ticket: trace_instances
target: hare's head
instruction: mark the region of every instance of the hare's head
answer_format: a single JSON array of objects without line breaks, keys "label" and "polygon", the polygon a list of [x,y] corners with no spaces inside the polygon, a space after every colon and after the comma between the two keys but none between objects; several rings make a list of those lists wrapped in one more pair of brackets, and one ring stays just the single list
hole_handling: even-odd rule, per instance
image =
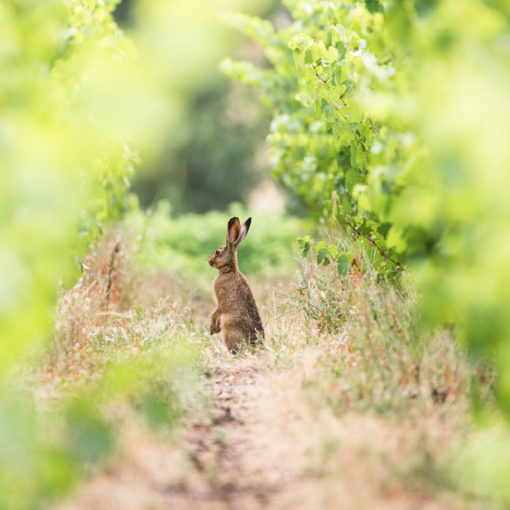
[{"label": "hare's head", "polygon": [[211,266],[220,270],[233,270],[237,269],[237,248],[247,235],[251,222],[251,218],[249,218],[241,225],[238,217],[234,217],[229,220],[227,228],[227,237],[225,245],[216,249],[208,260]]}]

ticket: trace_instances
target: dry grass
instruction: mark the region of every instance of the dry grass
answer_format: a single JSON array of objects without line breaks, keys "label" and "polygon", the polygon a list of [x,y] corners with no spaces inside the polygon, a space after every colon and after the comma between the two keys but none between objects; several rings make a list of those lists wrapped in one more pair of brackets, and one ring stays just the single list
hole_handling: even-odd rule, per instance
[{"label": "dry grass", "polygon": [[[108,238],[89,258],[84,275],[75,288],[61,296],[57,339],[43,363],[43,376],[52,381],[82,381],[101,376],[120,357],[126,356],[125,367],[138,367],[136,360],[140,353],[168,353],[178,344],[193,345],[200,353],[193,363],[202,372],[202,379],[181,402],[180,426],[172,437],[151,431],[140,416],[136,398],[112,412],[117,422],[119,448],[106,469],[98,471],[63,508],[67,509],[148,508],[296,508],[311,509],[490,508],[489,504],[460,491],[448,474],[448,460],[457,446],[468,439],[474,426],[470,412],[469,388],[474,372],[448,330],[432,334],[419,331],[416,315],[416,296],[403,282],[400,287],[379,281],[365,260],[365,270],[341,280],[330,270],[306,263],[295,282],[289,278],[252,282],[266,328],[266,349],[253,352],[248,350],[232,358],[217,338],[206,334],[207,314],[213,307],[209,289],[197,288],[170,275],[140,275],[134,270],[122,248],[116,252],[117,238]],[[165,380],[164,370],[150,377],[150,385]],[[488,396],[490,380],[481,389]]]},{"label": "dry grass", "polygon": [[[447,473],[446,460],[456,442],[466,437],[472,424],[468,394],[472,373],[465,356],[448,331],[441,331],[434,335],[419,332],[416,322],[416,298],[412,290],[379,281],[369,268],[364,273],[341,280],[327,270],[308,263],[298,278],[297,291],[279,293],[274,310],[264,310],[268,320],[269,351],[264,356],[265,368],[271,380],[271,393],[285,423],[284,437],[293,445],[292,466],[296,457],[307,460],[300,476],[306,480],[304,493],[297,500],[303,508],[467,508],[466,495],[458,494]],[[301,481],[292,489],[301,492]],[[290,431],[297,435],[293,441]]]},{"label": "dry grass", "polygon": [[44,380],[52,380],[55,385],[70,382],[74,384],[101,377],[106,366],[117,362],[122,356],[135,356],[157,345],[179,342],[185,336],[193,345],[196,334],[194,323],[203,313],[205,297],[203,292],[193,292],[191,285],[174,274],[147,274],[137,269],[129,249],[129,239],[122,232],[114,232],[107,236],[87,257],[83,266],[84,270],[81,277],[72,289],[62,292],[58,303],[56,335],[44,356],[41,365]]}]

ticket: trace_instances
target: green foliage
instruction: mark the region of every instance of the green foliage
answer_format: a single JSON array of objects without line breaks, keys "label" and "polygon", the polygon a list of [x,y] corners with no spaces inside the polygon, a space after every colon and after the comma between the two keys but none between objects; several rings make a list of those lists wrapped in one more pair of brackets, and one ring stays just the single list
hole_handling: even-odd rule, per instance
[{"label": "green foliage", "polygon": [[398,243],[388,243],[388,214],[391,202],[399,192],[407,154],[405,149],[406,132],[397,124],[388,123],[384,125],[364,105],[364,92],[375,90],[382,94],[394,90],[397,85],[395,78],[395,43],[389,44],[382,15],[368,12],[356,3],[303,3],[286,2],[296,22],[292,26],[276,33],[260,20],[244,16],[227,18],[228,22],[250,34],[256,33],[258,41],[265,45],[266,55],[273,65],[274,70],[257,70],[244,63],[223,62],[223,70],[236,78],[262,87],[268,104],[275,110],[269,138],[274,175],[302,199],[316,217],[326,217],[342,223],[348,221],[358,236],[365,236],[382,247],[389,258],[399,248]]},{"label": "green foliage", "polygon": [[457,477],[460,485],[467,493],[495,498],[500,508],[507,508],[510,500],[510,489],[508,483],[508,475],[510,471],[510,438],[506,424],[501,418],[492,416],[490,422],[490,426],[478,431],[469,443],[464,445],[460,452],[452,452],[449,466],[449,471]]},{"label": "green foliage", "polygon": [[67,448],[71,455],[75,457],[80,464],[91,462],[97,462],[110,453],[113,447],[113,436],[111,428],[100,415],[97,409],[92,404],[90,399],[74,399],[66,404],[65,415],[69,428],[69,444]]},{"label": "green foliage", "polygon": [[[88,371],[83,369],[79,378],[72,380],[76,373],[62,373],[62,383],[66,385],[66,393],[60,395],[57,404],[45,402],[46,409],[41,411],[26,395],[16,394],[3,399],[0,405],[0,508],[8,510],[17,510],[47,508],[48,504],[65,496],[92,465],[100,465],[115,451],[119,417],[115,415],[115,408],[130,406],[146,418],[148,424],[171,431],[182,414],[183,396],[192,389],[198,359],[195,350],[178,337],[165,342],[163,346],[147,340],[145,348],[136,351],[116,350],[116,358],[98,369],[92,362]],[[93,355],[94,341],[87,349]]]},{"label": "green foliage", "polygon": [[1,3],[0,12],[2,88],[0,95],[2,118],[0,128],[0,163],[2,170],[0,181],[0,225],[2,241],[0,249],[0,336],[5,344],[0,364],[3,369],[33,342],[45,337],[51,324],[51,311],[59,280],[69,281],[74,272],[72,255],[87,248],[96,239],[100,231],[130,208],[127,188],[136,156],[130,147],[128,132],[134,118],[113,117],[113,109],[124,108],[131,89],[119,94],[110,111],[104,111],[112,91],[131,70],[132,49],[128,40],[119,33],[109,14],[116,2],[65,2],[54,0],[41,4],[19,0]]},{"label": "green foliage", "polygon": [[[274,115],[270,130],[271,162],[275,176],[298,195],[316,217],[346,226],[361,243],[372,247],[382,271],[398,270],[403,263],[409,266],[422,295],[422,317],[429,323],[456,323],[459,338],[467,343],[476,357],[490,355],[501,372],[498,394],[504,409],[510,413],[510,373],[507,369],[510,340],[510,280],[509,259],[510,219],[508,205],[510,146],[505,138],[510,129],[510,68],[508,64],[509,12],[505,2],[439,0],[435,2],[285,1],[294,22],[279,31],[259,19],[245,16],[230,16],[226,21],[263,44],[271,69],[259,69],[250,64],[226,60],[222,67],[230,76],[260,87]],[[326,251],[319,250],[321,262],[327,263]]]},{"label": "green foliage", "polygon": [[252,211],[238,204],[233,204],[226,213],[210,212],[202,215],[186,214],[175,218],[171,216],[169,203],[160,202],[153,214],[146,218],[137,212],[126,219],[128,227],[137,235],[145,239],[138,257],[142,266],[174,272],[195,280],[207,281],[213,279],[217,272],[208,266],[207,259],[216,248],[225,244],[227,221],[232,216],[238,216],[243,222],[249,215],[253,217],[251,228],[245,241],[240,245],[238,253],[240,270],[248,275],[256,274],[260,276],[290,272],[295,266],[295,240],[303,226],[301,221],[292,217]]},{"label": "green foliage", "polygon": [[85,251],[97,238],[100,231],[117,219],[130,207],[127,191],[135,155],[130,146],[129,132],[134,119],[112,113],[126,108],[126,98],[135,91],[129,87],[111,102],[111,92],[132,71],[133,53],[129,41],[118,32],[110,14],[117,2],[43,1],[11,0],[0,4],[0,67],[2,71],[2,85],[0,93],[0,239],[0,335],[2,347],[0,368],[0,507],[8,509],[42,508],[49,501],[66,493],[77,479],[85,463],[102,459],[113,448],[110,428],[91,399],[63,406],[61,413],[43,413],[26,395],[11,391],[5,380],[6,371],[41,340],[46,340],[51,327],[59,281],[69,283],[76,274],[72,256]]},{"label": "green foliage", "polygon": [[114,444],[112,427],[101,414],[96,404],[90,399],[72,398],[64,403],[58,411],[41,413],[36,411],[33,404],[21,395],[17,395],[3,401],[0,407],[0,507],[10,510],[44,508],[48,502],[65,495],[83,473],[84,468],[88,463],[102,461],[112,450]]},{"label": "green foliage", "polygon": [[[184,310],[165,299],[142,308],[128,303],[131,299],[141,302],[140,279],[133,270],[124,269],[126,247],[119,252],[112,271],[104,271],[110,262],[112,241],[106,236],[87,258],[83,275],[73,288],[61,294],[58,309],[58,328],[55,339],[39,360],[31,359],[32,373],[22,370],[21,378],[15,373],[9,382],[11,387],[24,389],[4,392],[0,407],[0,507],[15,510],[43,508],[66,496],[80,479],[88,474],[91,467],[100,468],[122,444],[119,432],[126,414],[139,414],[140,422],[171,432],[188,408],[189,394],[194,389],[200,359],[190,330],[183,334]],[[106,283],[110,277],[114,282],[110,288]],[[109,301],[104,300],[107,292],[111,292]]]},{"label": "green foliage", "polygon": [[[136,199],[128,192],[135,166],[142,162],[146,168],[157,158],[167,134],[181,132],[190,88],[197,89],[214,67],[228,38],[223,37],[219,24],[211,22],[219,6],[203,1],[200,9],[182,1],[147,0],[133,3],[132,12],[136,20],[127,37],[115,23],[112,13],[118,4],[118,0],[52,0],[37,3],[30,0],[10,0],[0,5],[0,66],[2,70],[0,140],[0,237],[0,336],[6,343],[0,362],[1,371],[33,344],[47,337],[51,327],[53,307],[59,282],[69,285],[77,275],[74,256],[83,256],[112,224],[137,207]],[[242,5],[248,7],[255,2],[247,0]]]},{"label": "green foliage", "polygon": [[[0,437],[0,507],[8,509],[37,508],[37,498],[49,498],[63,494],[76,479],[76,474],[71,456],[61,448],[57,447],[49,441],[41,442],[42,424],[32,406],[19,399],[3,400],[0,409],[0,422],[2,426]],[[44,476],[39,475],[44,472]]]}]

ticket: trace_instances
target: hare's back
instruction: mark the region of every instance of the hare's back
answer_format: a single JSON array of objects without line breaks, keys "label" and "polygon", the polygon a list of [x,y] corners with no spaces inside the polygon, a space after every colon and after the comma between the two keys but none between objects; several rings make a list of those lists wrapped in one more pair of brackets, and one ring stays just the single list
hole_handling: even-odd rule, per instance
[{"label": "hare's back", "polygon": [[214,291],[219,305],[223,312],[233,316],[259,319],[256,304],[253,295],[246,279],[243,274],[238,272],[221,275],[214,281]]},{"label": "hare's back", "polygon": [[219,306],[222,311],[222,317],[221,322],[224,335],[229,338],[236,335],[254,342],[259,337],[264,335],[263,327],[253,295],[246,279],[242,273],[238,272],[220,276],[214,286],[218,301]]},{"label": "hare's back", "polygon": [[261,332],[263,331],[261,321],[255,300],[251,290],[246,279],[242,273],[239,273],[239,284],[237,287],[237,299],[239,316],[251,329],[255,329]]}]

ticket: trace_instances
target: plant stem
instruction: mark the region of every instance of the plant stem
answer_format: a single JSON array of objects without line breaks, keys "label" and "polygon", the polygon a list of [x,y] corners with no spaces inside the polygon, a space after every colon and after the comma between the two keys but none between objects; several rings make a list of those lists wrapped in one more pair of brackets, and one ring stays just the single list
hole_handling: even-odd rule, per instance
[{"label": "plant stem", "polygon": [[353,229],[357,236],[360,236],[364,238],[377,249],[378,252],[388,261],[392,262],[396,268],[402,271],[404,270],[404,268],[397,259],[395,259],[388,255],[371,237],[367,235],[360,231],[355,225],[348,221],[346,217],[342,211],[340,211],[340,214],[348,226]]}]

